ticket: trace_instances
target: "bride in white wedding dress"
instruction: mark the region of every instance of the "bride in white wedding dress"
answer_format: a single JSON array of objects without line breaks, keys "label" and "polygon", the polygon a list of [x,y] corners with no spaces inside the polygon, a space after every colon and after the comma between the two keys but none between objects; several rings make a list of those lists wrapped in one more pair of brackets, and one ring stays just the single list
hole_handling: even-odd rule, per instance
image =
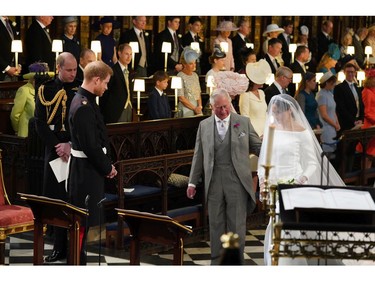
[{"label": "bride in white wedding dress", "polygon": [[[322,150],[317,139],[300,107],[294,98],[289,95],[283,94],[273,96],[268,106],[266,125],[264,132],[264,137],[258,163],[258,173],[261,191],[264,187],[264,167],[266,155],[266,149],[268,140],[269,126],[273,124],[275,127],[272,150],[271,163],[274,167],[270,169],[269,180],[270,184],[287,183],[318,185],[323,183],[332,186],[344,186],[344,183],[331,164],[325,159],[323,166],[321,160]],[[265,241],[264,260],[266,265],[271,265],[271,258],[270,254],[271,246],[271,241],[273,230],[270,222],[266,230]],[[279,265],[300,265],[317,264],[317,260],[300,258],[293,259],[289,258],[279,258]],[[330,264],[342,264],[341,261],[331,259]],[[278,201],[276,205],[276,213],[278,213]],[[329,178],[326,176],[329,172]]]}]

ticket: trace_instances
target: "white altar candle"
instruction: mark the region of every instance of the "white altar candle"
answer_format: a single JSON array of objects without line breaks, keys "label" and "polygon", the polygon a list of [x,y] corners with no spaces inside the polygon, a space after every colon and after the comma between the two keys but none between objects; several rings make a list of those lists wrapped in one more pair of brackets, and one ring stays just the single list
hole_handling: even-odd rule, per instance
[{"label": "white altar candle", "polygon": [[271,165],[271,161],[273,144],[274,134],[275,130],[275,126],[273,121],[273,117],[269,118],[271,119],[271,122],[268,129],[268,137],[266,151],[266,161],[265,165],[269,166]]}]

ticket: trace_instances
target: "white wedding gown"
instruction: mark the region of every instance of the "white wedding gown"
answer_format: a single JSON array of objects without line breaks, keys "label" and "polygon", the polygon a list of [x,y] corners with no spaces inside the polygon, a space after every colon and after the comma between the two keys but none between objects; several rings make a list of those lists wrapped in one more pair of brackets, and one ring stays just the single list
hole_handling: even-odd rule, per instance
[{"label": "white wedding gown", "polygon": [[[273,150],[271,162],[274,166],[270,171],[269,180],[271,184],[284,183],[291,180],[295,181],[302,176],[307,177],[308,181],[304,184],[319,185],[321,182],[320,178],[321,176],[321,163],[315,150],[313,141],[308,130],[300,131],[291,131],[275,130]],[[271,256],[270,254],[273,229],[272,231],[271,220],[266,229],[264,244],[264,259],[265,265],[271,265]],[[279,265],[318,265],[318,259],[293,258],[279,258]],[[345,185],[337,173],[329,176],[334,180],[336,185]],[[258,174],[260,178],[264,177],[264,168],[259,167]],[[339,260],[328,260],[329,264],[343,264]],[[292,231],[294,237],[299,236],[299,231]],[[276,214],[278,213],[279,205],[277,200]],[[320,259],[319,264],[326,263]]]}]

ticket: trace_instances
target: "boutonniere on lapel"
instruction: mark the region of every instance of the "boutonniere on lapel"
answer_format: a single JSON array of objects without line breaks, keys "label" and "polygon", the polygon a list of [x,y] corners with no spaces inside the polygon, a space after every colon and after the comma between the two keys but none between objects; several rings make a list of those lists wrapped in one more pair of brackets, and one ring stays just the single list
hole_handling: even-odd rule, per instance
[{"label": "boutonniere on lapel", "polygon": [[178,34],[178,38],[182,38],[182,34]]},{"label": "boutonniere on lapel", "polygon": [[240,123],[236,123],[232,126],[235,128],[238,128],[240,125]]},{"label": "boutonniere on lapel", "polygon": [[148,34],[150,33],[146,32],[144,34],[146,37],[150,35]]}]

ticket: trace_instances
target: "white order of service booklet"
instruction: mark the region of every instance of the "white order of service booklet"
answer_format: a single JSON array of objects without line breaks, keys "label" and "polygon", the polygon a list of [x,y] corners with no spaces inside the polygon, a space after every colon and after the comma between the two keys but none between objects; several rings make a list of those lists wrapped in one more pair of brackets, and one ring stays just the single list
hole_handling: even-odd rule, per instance
[{"label": "white order of service booklet", "polygon": [[284,207],[285,210],[291,210],[295,208],[320,208],[331,209],[354,210],[375,211],[375,204],[369,192],[367,191],[349,189],[341,188],[324,189],[313,187],[300,187],[296,188],[285,189],[281,190]]}]

